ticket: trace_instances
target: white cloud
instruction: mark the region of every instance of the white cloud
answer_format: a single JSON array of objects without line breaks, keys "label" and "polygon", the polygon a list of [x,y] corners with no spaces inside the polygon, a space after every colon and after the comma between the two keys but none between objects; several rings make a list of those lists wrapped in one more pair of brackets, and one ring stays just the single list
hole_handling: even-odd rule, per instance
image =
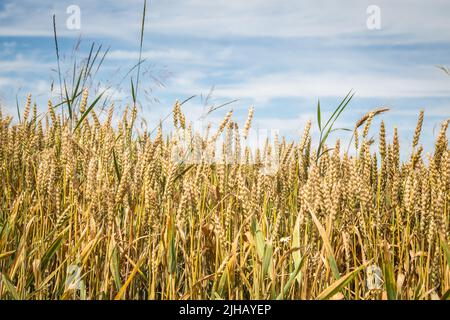
[{"label": "white cloud", "polygon": [[5,86],[9,85],[9,84],[11,81],[11,79],[6,77],[0,77],[0,88],[4,87]]},{"label": "white cloud", "polygon": [[[370,41],[392,42],[409,41],[449,41],[450,31],[448,27],[448,12],[450,12],[450,2],[443,0],[422,1],[418,0],[400,0],[394,1],[378,0],[376,4],[381,8],[381,30],[371,31],[366,29],[367,7],[373,3],[368,0],[350,0],[337,2],[333,0],[287,0],[282,2],[273,0],[220,0],[216,1],[198,0],[180,1],[166,0],[148,2],[147,32],[174,35],[186,35],[198,37],[240,36],[261,37],[330,37],[354,35],[362,35],[361,42]],[[77,2],[81,9],[81,33],[90,36],[104,36],[139,41],[140,18],[143,0],[120,2],[111,0],[99,2],[81,0]],[[68,16],[64,9],[73,2],[68,0],[56,3],[48,0],[37,3],[31,0],[14,3],[8,2],[0,13],[0,35],[23,35],[39,36],[52,34],[51,15],[57,12],[58,32],[62,35],[75,36],[79,33],[65,29],[65,20]],[[391,36],[402,36],[391,40]]]},{"label": "white cloud", "polygon": [[[176,48],[172,48],[149,50],[142,51],[142,59],[149,61],[167,62],[173,64],[179,63],[186,64],[194,64],[198,66],[219,66],[224,64],[228,60],[232,53],[232,48],[228,47],[222,48],[223,47],[210,49],[188,47],[188,49],[177,47]],[[139,57],[139,50],[112,50],[107,54],[107,59],[118,60],[131,60],[138,61]]]},{"label": "white cloud", "polygon": [[[273,73],[237,80],[231,84],[217,85],[214,93],[216,97],[236,99],[250,98],[258,104],[264,104],[275,98],[316,97],[339,97],[345,95],[349,90],[353,89],[358,97],[402,98],[435,97],[450,97],[450,81],[446,78],[439,74],[421,74],[421,76],[413,77],[404,74],[392,75],[368,73],[363,74],[340,72],[317,73],[287,72],[282,73]],[[196,81],[195,77],[183,79],[183,74],[176,82],[178,91],[186,93],[205,92],[209,89]]]},{"label": "white cloud", "polygon": [[36,58],[26,58],[22,55],[18,54],[14,59],[4,60],[0,61],[0,69],[2,73],[7,72],[17,72],[24,71],[28,72],[33,71],[39,68],[40,69],[45,68],[49,69],[49,68],[53,67],[53,64],[35,59]]},{"label": "white cloud", "polygon": [[[195,60],[199,58],[199,56],[189,51],[185,50],[167,49],[169,50],[151,50],[142,52],[142,59],[152,59],[175,60]],[[139,60],[139,51],[121,50],[114,50],[108,53],[108,59],[122,60],[126,60],[130,59]]]},{"label": "white cloud", "polygon": [[35,82],[29,87],[31,88],[28,88],[33,94],[41,96],[45,96],[49,95],[50,91],[51,83],[48,81],[43,80],[39,80]]}]

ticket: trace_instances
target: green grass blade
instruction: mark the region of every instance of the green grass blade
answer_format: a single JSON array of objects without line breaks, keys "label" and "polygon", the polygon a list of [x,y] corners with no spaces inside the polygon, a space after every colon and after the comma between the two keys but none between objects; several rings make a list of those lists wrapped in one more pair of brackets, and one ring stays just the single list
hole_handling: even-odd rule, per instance
[{"label": "green grass blade", "polygon": [[18,100],[18,96],[16,93],[16,102],[17,114],[18,114],[19,124],[21,121],[21,116],[19,104]]},{"label": "green grass blade", "polygon": [[117,247],[118,246],[114,246],[112,253],[110,264],[110,270],[112,274],[115,285],[118,291],[122,287],[121,283],[120,274],[120,262],[119,251]]},{"label": "green grass blade", "polygon": [[175,226],[173,222],[173,220],[170,216],[168,223],[167,237],[168,245],[168,251],[167,260],[168,270],[169,274],[173,274],[176,270],[176,260],[175,239]]},{"label": "green grass blade", "polygon": [[314,223],[316,226],[323,241],[325,248],[327,252],[327,256],[329,261],[330,267],[335,278],[338,279],[340,278],[340,273],[337,266],[336,260],[334,256],[333,250],[332,248],[326,232],[324,228],[312,210],[309,210],[310,213]]},{"label": "green grass blade", "polygon": [[385,245],[384,252],[384,259],[383,270],[387,295],[388,299],[391,300],[396,300],[397,298],[396,286],[395,281],[394,274],[394,270],[387,247]]},{"label": "green grass blade", "polygon": [[289,278],[287,282],[284,286],[282,292],[278,295],[277,300],[279,300],[283,299],[291,288],[295,279],[296,279],[303,265],[305,260],[305,256],[304,255],[301,259],[300,263],[296,266],[293,272],[291,273]]},{"label": "green grass blade", "polygon": [[41,259],[40,268],[41,272],[45,271],[51,260],[53,258],[60,247],[61,246],[64,235],[64,233],[62,233],[50,246],[44,254]]},{"label": "green grass blade", "polygon": [[57,60],[57,66],[59,82],[60,87],[60,91],[61,101],[63,100],[62,95],[62,80],[60,64],[59,46],[58,44],[56,28],[56,17],[54,13],[53,16],[53,26],[54,38],[55,48]]},{"label": "green grass blade", "polygon": [[441,234],[440,238],[440,242],[442,247],[445,254],[446,259],[449,267],[450,267],[450,250],[449,246],[446,242],[444,237]]},{"label": "green grass blade", "polygon": [[76,127],[75,127],[74,131],[76,131],[86,117],[94,107],[100,99],[107,89],[101,93],[93,102],[86,110],[82,115],[77,123]]},{"label": "green grass blade", "polygon": [[4,283],[7,290],[15,300],[21,300],[16,288],[11,281],[8,276],[4,273],[2,273],[2,282]]},{"label": "green grass blade", "polygon": [[67,88],[66,82],[64,79],[64,87],[66,99],[69,113],[69,118],[72,119],[72,111],[71,102],[69,98]]},{"label": "green grass blade", "polygon": [[[327,127],[328,126],[326,133],[323,137],[319,142],[319,146],[317,152],[317,161],[320,157],[322,147],[325,143],[332,129],[335,122],[339,117],[353,97],[354,93],[349,97],[347,96],[346,97],[341,103],[330,118],[326,125],[324,129]],[[332,120],[331,124],[329,126],[327,125],[329,124],[330,120]]]},{"label": "green grass blade", "polygon": [[106,57],[109,52],[111,47],[108,47],[106,51],[104,53],[100,61],[97,66],[96,70],[93,75],[92,77],[95,78],[95,77],[103,63]]},{"label": "green grass blade", "polygon": [[320,131],[322,131],[321,118],[320,100],[318,100],[317,109],[317,120]]},{"label": "green grass blade", "polygon": [[144,37],[145,23],[146,14],[147,0],[144,0],[144,4],[142,18],[141,24],[140,41],[138,67],[137,71],[136,88],[136,98],[137,98],[139,82],[140,78],[140,71],[142,56],[143,41]]},{"label": "green grass blade", "polygon": [[120,183],[121,177],[121,175],[119,167],[117,160],[117,159],[114,148],[112,149],[113,155],[114,167],[117,178]]},{"label": "green grass blade", "polygon": [[264,254],[262,266],[263,271],[263,275],[264,277],[267,273],[269,269],[270,263],[272,261],[273,247],[271,244],[266,244]]},{"label": "green grass blade", "polygon": [[442,295],[441,300],[450,300],[450,289],[448,290]]},{"label": "green grass blade", "polygon": [[136,105],[136,93],[135,88],[133,83],[133,79],[131,76],[131,89],[133,104]]},{"label": "green grass blade", "polygon": [[323,291],[315,298],[318,300],[327,300],[340,291],[352,281],[356,276],[365,266],[366,265],[361,265],[356,269],[348,273],[337,280]]},{"label": "green grass blade", "polygon": [[350,95],[352,91],[351,89],[343,99],[336,109],[334,111],[330,118],[327,121],[324,127],[325,128],[326,128],[335,116],[336,114],[341,108],[345,101],[347,101],[347,100]]},{"label": "green grass blade", "polygon": [[[54,109],[67,103],[68,101],[69,100],[65,100],[57,104],[53,105],[53,109]],[[70,101],[73,105],[73,103],[78,96],[81,96],[79,95],[83,92],[79,92],[78,95],[77,93],[73,99],[70,99]]]}]

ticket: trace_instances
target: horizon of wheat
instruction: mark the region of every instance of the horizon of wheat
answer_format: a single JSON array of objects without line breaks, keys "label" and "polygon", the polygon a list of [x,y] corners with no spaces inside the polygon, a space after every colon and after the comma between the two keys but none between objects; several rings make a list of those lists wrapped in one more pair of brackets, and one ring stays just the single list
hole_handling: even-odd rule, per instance
[{"label": "horizon of wheat", "polygon": [[[247,139],[254,112],[252,107],[242,131],[229,112],[216,131],[200,135],[194,132],[177,101],[173,113],[174,126],[181,135],[164,135],[160,126],[155,135],[135,130],[137,107],[127,108],[117,125],[112,124],[114,108],[110,108],[105,119],[101,119],[93,109],[86,113],[88,94],[84,91],[79,111],[74,110],[73,119],[57,114],[52,104],[43,118],[39,118],[29,96],[20,122],[12,125],[12,117],[0,115],[0,299],[437,299],[450,297],[450,208],[450,154],[446,132],[450,120],[443,121],[432,153],[424,160],[419,142],[424,113],[420,112],[413,139],[411,156],[401,163],[398,132],[388,141],[383,121],[379,130],[378,147],[367,137],[373,118],[384,111],[380,109],[367,114],[356,124],[354,132],[355,157],[343,152],[339,138],[333,148],[317,156],[312,148],[311,121],[307,124],[300,140],[289,142],[277,136],[274,142],[267,140],[263,148],[252,150],[242,143]],[[195,156],[195,161],[185,161],[188,153]],[[218,156],[222,161],[210,162]]]}]

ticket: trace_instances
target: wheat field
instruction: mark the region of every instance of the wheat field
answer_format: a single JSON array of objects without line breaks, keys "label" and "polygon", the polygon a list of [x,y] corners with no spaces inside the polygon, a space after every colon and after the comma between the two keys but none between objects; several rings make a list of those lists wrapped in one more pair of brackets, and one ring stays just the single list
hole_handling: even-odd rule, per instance
[{"label": "wheat field", "polygon": [[[88,105],[88,91],[84,90],[79,107],[70,117],[49,102],[47,113],[39,114],[29,95],[19,121],[13,121],[12,116],[0,113],[0,299],[369,299],[448,299],[450,295],[449,209],[450,191],[450,155],[447,136],[448,120],[442,123],[431,153],[425,155],[419,139],[425,112],[419,112],[410,156],[401,155],[397,130],[388,138],[383,121],[379,128],[371,127],[374,118],[383,116],[384,108],[368,112],[355,124],[350,150],[337,139],[327,148],[325,140],[313,141],[310,122],[305,126],[303,135],[292,141],[276,136],[261,148],[246,147],[254,111],[250,108],[247,122],[236,124],[230,111],[217,128],[210,127],[202,136],[194,131],[179,102],[172,108],[174,130],[164,134],[163,123],[151,132],[137,128],[138,108],[132,106],[125,109],[118,120],[114,122],[114,106],[102,114]],[[375,138],[369,138],[369,131],[373,131]]]}]

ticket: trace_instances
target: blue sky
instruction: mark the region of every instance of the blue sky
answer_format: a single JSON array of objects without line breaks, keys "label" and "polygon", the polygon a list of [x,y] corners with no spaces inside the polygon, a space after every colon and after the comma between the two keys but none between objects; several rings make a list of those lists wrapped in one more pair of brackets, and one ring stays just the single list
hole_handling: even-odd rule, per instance
[{"label": "blue sky", "polygon": [[[259,128],[276,129],[295,138],[308,119],[315,119],[315,108],[319,98],[324,114],[331,111],[351,88],[357,93],[337,126],[351,127],[363,113],[380,106],[389,106],[392,110],[383,117],[389,129],[396,125],[400,130],[404,152],[408,151],[419,109],[426,109],[422,143],[430,150],[440,122],[450,117],[450,78],[435,66],[450,65],[450,2],[446,0],[420,1],[352,0],[340,1],[306,0],[265,1],[149,0],[143,54],[147,61],[143,68],[140,99],[146,120],[153,123],[169,112],[176,98],[182,100],[192,95],[198,96],[183,107],[189,119],[195,120],[201,115],[207,94],[214,89],[208,103],[220,104],[235,99],[240,100],[226,107],[235,109],[235,118],[244,122],[249,104],[255,106],[255,125]],[[31,92],[35,101],[44,108],[48,99],[58,99],[58,92],[49,90],[53,81],[57,84],[56,64],[52,28],[52,15],[56,14],[63,71],[73,64],[72,49],[80,35],[82,40],[76,59],[86,56],[93,41],[111,49],[96,80],[114,87],[107,92],[120,105],[130,101],[129,78],[119,84],[121,78],[138,60],[140,23],[143,0],[115,1],[18,1],[0,0],[0,101],[2,109],[15,115],[15,96],[23,104],[27,93]],[[81,30],[69,30],[66,26],[66,8],[76,4],[81,10]],[[369,15],[366,11],[369,4],[380,7],[381,30],[369,30],[366,25]],[[210,121],[218,122],[228,108],[210,115]],[[340,133],[343,139],[348,134]]]}]

